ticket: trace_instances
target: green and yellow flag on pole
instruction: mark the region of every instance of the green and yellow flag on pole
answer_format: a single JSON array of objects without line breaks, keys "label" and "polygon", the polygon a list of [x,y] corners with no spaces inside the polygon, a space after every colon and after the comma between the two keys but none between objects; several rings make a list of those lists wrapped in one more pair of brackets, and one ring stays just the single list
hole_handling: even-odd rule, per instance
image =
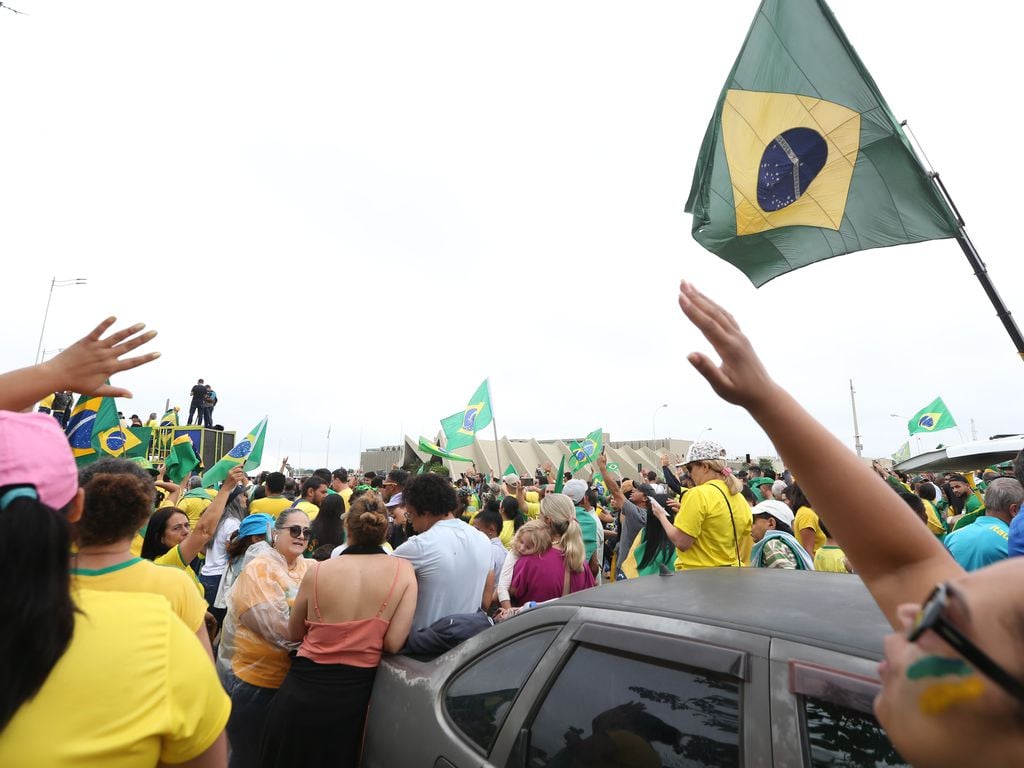
[{"label": "green and yellow flag on pole", "polygon": [[267,421],[267,416],[261,421],[219,461],[203,475],[203,487],[207,488],[225,479],[232,468],[242,465],[245,472],[257,468],[261,464]]},{"label": "green and yellow flag on pole", "polygon": [[722,91],[702,144],[685,210],[693,214],[692,235],[702,246],[739,268],[757,287],[782,274],[816,262],[855,251],[956,236],[956,220],[922,167],[880,91],[823,0],[763,0]]},{"label": "green and yellow flag on pole", "polygon": [[937,397],[936,399],[916,413],[908,422],[908,431],[910,435],[925,432],[933,432],[956,427],[955,421],[941,397]]},{"label": "green and yellow flag on pole", "polygon": [[580,442],[573,440],[569,447],[570,455],[568,465],[571,471],[575,471],[586,465],[593,461],[601,451],[602,435],[602,429],[598,428],[591,433]]},{"label": "green and yellow flag on pole", "polygon": [[446,439],[446,449],[452,450],[472,444],[476,432],[490,424],[492,417],[488,380],[485,379],[473,394],[463,411],[443,419],[441,423]]},{"label": "green and yellow flag on pole", "polygon": [[192,440],[188,435],[181,435],[173,440],[170,451],[165,462],[167,477],[172,483],[179,484],[200,466],[201,462],[196,454]]}]

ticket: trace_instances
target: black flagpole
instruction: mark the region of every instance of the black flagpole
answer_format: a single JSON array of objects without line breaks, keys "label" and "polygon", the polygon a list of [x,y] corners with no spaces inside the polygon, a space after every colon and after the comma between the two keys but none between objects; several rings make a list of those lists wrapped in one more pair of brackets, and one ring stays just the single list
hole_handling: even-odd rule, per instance
[{"label": "black flagpole", "polygon": [[1015,346],[1019,356],[1024,360],[1024,337],[998,293],[988,274],[987,269],[966,231],[964,221],[937,172],[932,171],[928,174],[955,215],[958,227],[956,239],[968,260],[983,289],[994,307],[999,318]]}]

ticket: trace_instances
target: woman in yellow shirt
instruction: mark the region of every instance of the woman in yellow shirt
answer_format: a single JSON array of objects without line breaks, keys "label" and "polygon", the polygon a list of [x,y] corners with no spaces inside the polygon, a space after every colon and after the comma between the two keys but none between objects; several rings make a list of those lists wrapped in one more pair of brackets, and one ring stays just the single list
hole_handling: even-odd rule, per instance
[{"label": "woman in yellow shirt", "polygon": [[822,530],[818,516],[811,507],[806,496],[798,484],[794,484],[789,493],[789,504],[795,515],[792,527],[801,545],[813,557],[816,553],[826,542],[826,536]]},{"label": "woman in yellow shirt", "polygon": [[225,633],[234,637],[234,648],[229,650],[233,673],[237,680],[231,692],[232,712],[227,728],[232,747],[231,766],[249,766],[258,764],[260,744],[271,702],[291,666],[289,653],[299,645],[291,639],[289,624],[291,610],[310,560],[303,556],[310,534],[310,522],[305,513],[295,508],[290,508],[279,515],[275,522],[272,547],[263,547],[245,566],[227,596],[228,611],[225,620]]},{"label": "woman in yellow shirt", "polygon": [[238,485],[246,482],[246,476],[241,466],[235,466],[229,473],[213,501],[202,514],[194,530],[190,528],[188,516],[175,506],[164,506],[154,512],[148,523],[142,545],[141,556],[158,564],[175,567],[185,571],[190,577],[201,595],[205,595],[205,591],[197,576],[196,569],[191,566],[193,560],[203,551],[214,536],[232,490]]},{"label": "woman in yellow shirt", "polygon": [[114,373],[149,361],[151,354],[123,361],[120,357],[150,338],[150,334],[135,337],[141,325],[103,337],[115,319],[111,318],[47,363],[0,375],[0,576],[6,585],[18,585],[0,593],[0,614],[5,618],[0,638],[0,766],[73,765],[83,768],[124,768],[162,763],[219,766],[227,760],[223,731],[230,705],[200,644],[161,595],[70,588],[71,524],[82,516],[84,496],[68,439],[52,415],[13,413],[31,406],[40,395],[62,389],[110,395],[123,395],[125,391],[103,384]]},{"label": "woman in yellow shirt", "polygon": [[652,501],[652,509],[677,550],[675,570],[728,566],[739,567],[748,565],[753,542],[751,535],[753,518],[750,506],[742,494],[742,483],[723,460],[725,452],[721,446],[710,441],[697,441],[689,447],[685,461],[686,471],[697,485],[684,494],[674,521],[669,520],[666,512],[656,501]]}]

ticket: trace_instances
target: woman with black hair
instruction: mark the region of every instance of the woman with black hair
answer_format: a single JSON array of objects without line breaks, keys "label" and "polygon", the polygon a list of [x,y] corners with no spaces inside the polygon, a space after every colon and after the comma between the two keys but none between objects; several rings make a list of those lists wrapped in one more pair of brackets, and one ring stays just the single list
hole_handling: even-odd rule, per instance
[{"label": "woman with black hair", "polygon": [[826,543],[826,537],[820,526],[819,520],[804,492],[798,484],[794,484],[790,489],[788,503],[794,514],[793,528],[795,536],[805,551],[813,557],[817,550]]},{"label": "woman with black hair", "polygon": [[[222,766],[227,758],[223,730],[230,704],[201,645],[161,595],[71,588],[71,524],[82,516],[85,493],[79,489],[77,470],[66,436],[51,416],[0,411],[0,577],[9,588],[0,592],[0,614],[5,617],[0,639],[0,765],[73,765],[85,767],[154,766],[161,762],[195,766]],[[84,338],[48,362],[0,376],[0,409],[24,409],[48,391],[71,390],[109,396],[130,394],[104,383],[113,374],[155,359],[156,353],[123,360],[121,356],[153,337],[151,332],[137,337],[141,325],[101,338],[115,320],[110,317]]]},{"label": "woman with black hair", "polygon": [[499,537],[503,546],[507,549],[511,546],[511,542],[515,532],[519,530],[526,521],[527,517],[523,512],[517,498],[513,496],[505,496],[501,502],[500,510],[503,520],[503,525]]},{"label": "woman with black hair", "polygon": [[[635,538],[626,558],[619,567],[623,574],[629,579],[639,576],[660,574],[662,566],[670,570],[674,569],[676,550],[675,546],[670,540],[658,518],[653,514],[647,514],[643,529]],[[668,498],[666,494],[654,494],[649,499],[652,509],[654,504],[658,504],[663,508],[668,507]]]},{"label": "woman with black hair", "polygon": [[197,569],[192,567],[192,563],[199,553],[205,549],[214,536],[233,490],[237,486],[243,486],[247,479],[241,465],[231,469],[213,501],[202,514],[194,530],[190,529],[187,515],[177,507],[165,506],[153,513],[147,526],[141,549],[141,557],[161,565],[175,567],[185,571],[191,578],[200,593],[205,595],[205,590],[197,575]]},{"label": "woman with black hair", "polygon": [[341,494],[329,494],[321,504],[319,513],[311,524],[311,535],[304,556],[320,561],[329,559],[334,548],[345,542],[344,517],[346,508],[346,504]]}]

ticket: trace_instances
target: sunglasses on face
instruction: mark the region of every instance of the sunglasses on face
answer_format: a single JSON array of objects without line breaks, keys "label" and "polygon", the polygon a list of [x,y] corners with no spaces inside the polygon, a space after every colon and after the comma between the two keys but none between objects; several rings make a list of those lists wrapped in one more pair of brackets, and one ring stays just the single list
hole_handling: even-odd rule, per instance
[{"label": "sunglasses on face", "polygon": [[935,632],[975,668],[998,685],[1007,693],[1019,701],[1024,703],[1024,685],[976,645],[945,617],[951,605],[955,605],[963,615],[967,615],[967,607],[961,595],[954,591],[948,583],[940,583],[935,588],[920,610],[907,636],[908,642],[915,642],[928,630]]},{"label": "sunglasses on face", "polygon": [[308,527],[304,527],[297,525],[293,525],[287,527],[279,528],[279,530],[287,531],[292,537],[306,539],[308,540],[311,534],[311,529]]}]

